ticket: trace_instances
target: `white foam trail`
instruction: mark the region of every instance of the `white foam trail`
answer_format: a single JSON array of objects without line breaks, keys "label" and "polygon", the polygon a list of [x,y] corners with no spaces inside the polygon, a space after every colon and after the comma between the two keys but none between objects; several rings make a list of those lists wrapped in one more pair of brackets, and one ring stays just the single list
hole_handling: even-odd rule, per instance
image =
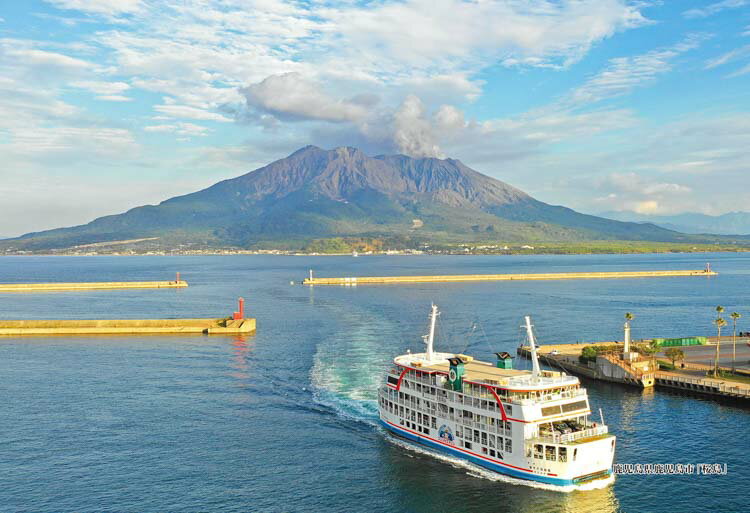
[{"label": "white foam trail", "polygon": [[377,389],[383,379],[386,364],[390,361],[389,348],[382,343],[383,338],[387,336],[389,325],[385,319],[374,319],[370,313],[366,317],[350,311],[345,314],[349,318],[345,324],[353,327],[350,331],[339,333],[323,341],[318,345],[310,374],[314,400],[318,403],[332,409],[337,413],[350,419],[376,426],[378,417],[377,406]]},{"label": "white foam trail", "polygon": [[382,429],[388,441],[402,448],[421,454],[433,457],[454,467],[468,470],[467,475],[492,481],[530,487],[544,490],[567,493],[575,491],[585,491],[605,488],[614,482],[614,474],[606,479],[598,480],[581,485],[559,486],[516,478],[485,469],[466,460],[435,451],[393,436],[384,429]]}]

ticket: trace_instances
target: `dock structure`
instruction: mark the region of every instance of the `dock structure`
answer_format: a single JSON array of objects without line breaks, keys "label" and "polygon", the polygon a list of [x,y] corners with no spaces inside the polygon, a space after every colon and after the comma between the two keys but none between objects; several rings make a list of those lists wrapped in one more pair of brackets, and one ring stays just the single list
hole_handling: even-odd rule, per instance
[{"label": "dock structure", "polygon": [[16,283],[10,284],[4,283],[0,283],[0,293],[15,292],[43,292],[66,291],[100,290],[109,289],[135,289],[158,288],[183,288],[188,287],[188,283],[180,278],[178,272],[174,281],[134,281],[112,282],[64,282],[42,283]]},{"label": "dock structure", "polygon": [[[652,358],[633,359],[627,360],[615,355],[599,355],[594,362],[582,363],[578,360],[578,356],[585,345],[576,345],[578,353],[574,354],[567,351],[551,350],[550,347],[560,348],[564,346],[556,346],[543,346],[538,348],[538,356],[539,360],[549,365],[563,370],[569,373],[594,379],[630,385],[642,388],[648,388],[654,386],[655,382],[656,361]],[[526,358],[530,358],[530,351],[528,347],[518,347],[518,354]]]},{"label": "dock structure", "polygon": [[244,299],[239,299],[239,311],[226,318],[145,319],[64,320],[0,320],[0,336],[56,336],[79,335],[126,335],[149,334],[197,334],[216,335],[249,334],[256,332],[256,319],[244,317]]},{"label": "dock structure", "polygon": [[[613,349],[622,350],[624,345],[614,342],[601,342],[593,344],[564,344],[539,346],[537,350],[539,360],[553,367],[561,369],[569,373],[593,379],[643,387],[654,386],[658,388],[667,388],[719,398],[739,400],[750,400],[750,384],[741,382],[707,376],[705,370],[696,364],[685,364],[688,368],[671,371],[659,370],[653,359],[644,359],[643,364],[649,361],[647,370],[632,360],[627,361],[615,355],[617,351],[597,356],[595,362],[581,363],[578,358],[585,347],[594,345],[601,346],[612,346]],[[518,348],[518,355],[530,359],[530,347],[523,346]]]},{"label": "dock structure", "polygon": [[489,281],[555,280],[598,279],[669,277],[712,276],[719,274],[707,268],[700,270],[681,270],[584,272],[560,273],[508,274],[441,275],[427,276],[375,276],[353,277],[334,277],[324,278],[314,277],[311,270],[309,277],[303,280],[303,285],[329,285],[352,286],[367,284],[429,283],[430,282],[466,282]]},{"label": "dock structure", "polygon": [[750,401],[750,384],[730,381],[719,378],[691,376],[681,372],[661,371],[656,372],[656,386],[665,387],[700,394],[735,399],[740,399]]}]

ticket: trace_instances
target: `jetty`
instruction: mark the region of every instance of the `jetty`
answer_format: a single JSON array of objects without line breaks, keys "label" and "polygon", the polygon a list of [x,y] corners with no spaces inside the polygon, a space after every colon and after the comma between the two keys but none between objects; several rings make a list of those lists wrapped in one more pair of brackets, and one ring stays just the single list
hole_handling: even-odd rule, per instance
[{"label": "jetty", "polygon": [[38,292],[71,291],[97,290],[110,289],[136,289],[159,288],[183,288],[188,287],[188,283],[180,279],[180,275],[178,272],[174,281],[133,281],[111,282],[64,282],[42,283],[0,283],[0,293],[17,292]]},{"label": "jetty", "polygon": [[211,335],[250,334],[256,332],[256,319],[244,317],[244,299],[239,297],[239,311],[226,318],[145,319],[62,320],[0,320],[0,336],[56,336],[79,335],[127,335],[150,334],[202,334]]},{"label": "jetty", "polygon": [[705,269],[697,270],[673,270],[585,272],[557,273],[507,274],[438,275],[426,276],[374,276],[352,277],[331,277],[325,278],[315,277],[311,270],[308,277],[303,280],[303,285],[329,285],[352,286],[371,284],[425,283],[434,282],[468,282],[491,281],[554,280],[599,279],[640,278],[711,276],[718,275],[708,265]]}]

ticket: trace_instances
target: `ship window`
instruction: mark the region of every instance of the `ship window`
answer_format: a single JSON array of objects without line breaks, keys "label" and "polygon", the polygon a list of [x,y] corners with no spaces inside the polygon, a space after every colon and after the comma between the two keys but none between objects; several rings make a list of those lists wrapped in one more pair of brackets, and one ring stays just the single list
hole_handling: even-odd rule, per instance
[{"label": "ship window", "polygon": [[542,416],[547,416],[560,414],[561,412],[561,407],[558,405],[553,406],[543,407],[541,410]]},{"label": "ship window", "polygon": [[390,374],[387,379],[388,383],[389,383],[393,385],[397,385],[398,383],[398,378],[394,376],[390,376]]},{"label": "ship window", "polygon": [[487,434],[486,432],[482,432],[481,434],[482,442],[483,445],[487,445]]},{"label": "ship window", "polygon": [[554,446],[546,446],[545,449],[546,449],[545,454],[545,459],[549,461],[556,461],[556,447]]},{"label": "ship window", "polygon": [[495,436],[493,435],[489,435],[489,447],[494,448],[495,446]]},{"label": "ship window", "polygon": [[464,442],[464,447],[468,449],[472,449],[472,445],[471,442],[467,441]]},{"label": "ship window", "polygon": [[563,404],[562,407],[563,412],[569,412],[583,409],[587,409],[587,405],[586,400],[571,403]]},{"label": "ship window", "polygon": [[539,459],[543,459],[543,446],[540,444],[535,444],[534,447],[534,458]]},{"label": "ship window", "polygon": [[575,461],[577,456],[577,449],[578,448],[574,449],[573,454],[573,461]]},{"label": "ship window", "polygon": [[475,429],[474,432],[474,441],[478,443],[479,443],[480,439],[479,431]]},{"label": "ship window", "polygon": [[505,441],[505,452],[510,453],[512,453],[512,441],[510,438],[506,438]]},{"label": "ship window", "polygon": [[506,414],[508,415],[512,415],[513,411],[513,409],[511,405],[507,405],[506,407],[505,405]]},{"label": "ship window", "polygon": [[559,461],[562,462],[567,462],[567,448],[563,447],[559,447]]},{"label": "ship window", "polygon": [[487,448],[486,447],[482,447],[482,451],[484,455],[485,453],[485,456],[488,452]]},{"label": "ship window", "polygon": [[436,424],[436,418],[434,417],[432,417],[431,427],[434,429],[437,429]]},{"label": "ship window", "polygon": [[489,450],[490,456],[495,457],[496,454],[494,449],[491,449]]}]

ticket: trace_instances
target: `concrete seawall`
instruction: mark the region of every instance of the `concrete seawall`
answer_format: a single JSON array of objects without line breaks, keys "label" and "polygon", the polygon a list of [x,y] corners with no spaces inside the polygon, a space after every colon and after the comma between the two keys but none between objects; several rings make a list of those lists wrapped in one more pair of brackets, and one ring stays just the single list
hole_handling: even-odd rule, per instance
[{"label": "concrete seawall", "polygon": [[146,319],[124,320],[0,320],[0,336],[56,335],[99,334],[188,334],[248,334],[256,331],[256,320],[252,318],[233,319],[228,317],[221,319]]},{"label": "concrete seawall", "polygon": [[343,285],[347,286],[366,284],[422,283],[427,282],[457,282],[490,281],[541,280],[592,279],[640,278],[657,277],[715,276],[716,272],[706,269],[702,270],[635,271],[593,272],[559,273],[516,274],[455,275],[415,276],[349,277],[317,278],[318,277],[307,278],[302,282],[306,285]]},{"label": "concrete seawall", "polygon": [[183,288],[188,287],[188,282],[180,280],[178,281],[143,281],[121,282],[90,282],[68,283],[30,283],[8,284],[0,284],[0,293],[7,292],[36,292],[59,291],[93,290],[106,289],[134,289],[157,288]]}]

